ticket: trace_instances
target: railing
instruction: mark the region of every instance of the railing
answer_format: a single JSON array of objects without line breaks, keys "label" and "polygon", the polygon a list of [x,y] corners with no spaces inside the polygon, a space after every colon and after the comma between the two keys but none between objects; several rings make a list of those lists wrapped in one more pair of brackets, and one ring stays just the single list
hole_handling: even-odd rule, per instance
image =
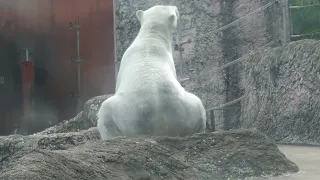
[{"label": "railing", "polygon": [[317,12],[320,12],[320,3],[316,4],[307,5],[299,6],[295,6],[290,4],[288,7],[289,13],[290,23],[289,21],[290,29],[290,37],[291,39],[302,38],[306,37],[311,36],[317,35],[320,36],[320,29],[318,30],[313,31],[313,32],[301,34],[294,34],[293,29],[294,29],[293,27],[292,10],[297,9],[295,10],[299,9],[303,9],[315,7],[319,7],[319,11]]}]

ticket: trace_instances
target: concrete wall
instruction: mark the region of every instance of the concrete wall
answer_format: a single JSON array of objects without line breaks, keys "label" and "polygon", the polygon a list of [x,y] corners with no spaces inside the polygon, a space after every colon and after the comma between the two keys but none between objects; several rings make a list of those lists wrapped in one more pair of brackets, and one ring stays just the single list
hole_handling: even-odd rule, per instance
[{"label": "concrete wall", "polygon": [[[139,23],[134,13],[139,9],[144,10],[158,4],[162,4],[177,5],[181,16],[179,22],[179,26],[174,37],[174,43],[180,43],[187,42],[190,38],[191,42],[183,45],[182,61],[180,60],[178,51],[174,51],[174,57],[178,76],[184,78],[190,78],[190,80],[185,86],[187,90],[192,92],[199,96],[207,109],[220,105],[233,100],[243,95],[247,82],[243,77],[241,70],[237,64],[219,71],[215,71],[212,69],[232,61],[273,40],[281,39],[282,23],[280,6],[276,4],[263,11],[243,20],[237,24],[217,33],[209,33],[216,29],[236,20],[257,9],[271,1],[265,0],[206,0],[200,1],[166,0],[162,1],[156,0],[146,0],[136,1],[118,0],[116,4],[116,34],[117,64],[119,67],[119,62],[124,52],[133,40],[137,34],[139,29]],[[215,111],[215,117],[218,128],[222,128],[229,129],[238,127],[240,121],[241,107],[241,103],[239,103],[222,111]],[[226,117],[229,123],[223,123]]]}]

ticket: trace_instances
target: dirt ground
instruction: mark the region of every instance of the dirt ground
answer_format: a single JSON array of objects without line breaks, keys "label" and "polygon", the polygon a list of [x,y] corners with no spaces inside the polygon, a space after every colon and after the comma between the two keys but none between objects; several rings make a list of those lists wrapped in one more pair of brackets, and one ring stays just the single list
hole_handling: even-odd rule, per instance
[{"label": "dirt ground", "polygon": [[[268,178],[267,179],[267,180],[318,180],[320,179],[320,147],[297,146],[283,145],[278,145],[278,147],[287,157],[289,159],[296,163],[299,167],[301,171],[296,174],[289,174],[285,176]],[[266,180],[266,179],[267,178],[261,178],[260,180]],[[254,180],[258,180],[256,177]]]}]

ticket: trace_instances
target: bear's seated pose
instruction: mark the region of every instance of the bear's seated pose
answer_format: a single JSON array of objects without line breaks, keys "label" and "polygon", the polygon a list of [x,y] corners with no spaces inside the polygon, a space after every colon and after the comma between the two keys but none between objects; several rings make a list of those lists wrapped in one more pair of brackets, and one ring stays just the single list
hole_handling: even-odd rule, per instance
[{"label": "bear's seated pose", "polygon": [[186,91],[179,83],[176,76],[176,72],[172,55],[172,46],[173,32],[176,28],[179,15],[177,7],[173,6],[156,5],[144,11],[139,10],[135,13],[141,25],[140,30],[136,38],[125,52],[122,58],[116,84],[116,91],[114,95],[103,102],[98,113],[98,121],[97,126],[102,139],[107,139],[118,136],[139,136],[143,135],[158,136],[184,136],[200,132],[204,132],[206,125],[206,113],[203,105],[200,99],[193,94]]}]

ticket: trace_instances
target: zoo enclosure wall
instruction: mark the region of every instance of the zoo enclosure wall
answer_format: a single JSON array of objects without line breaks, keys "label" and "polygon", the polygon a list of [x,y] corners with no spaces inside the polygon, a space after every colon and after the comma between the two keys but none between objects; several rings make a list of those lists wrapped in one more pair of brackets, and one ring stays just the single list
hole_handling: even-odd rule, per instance
[{"label": "zoo enclosure wall", "polygon": [[109,0],[0,0],[0,75],[1,79],[0,88],[0,135],[11,133],[14,124],[18,124],[21,120],[22,105],[21,84],[21,77],[19,66],[19,50],[22,48],[32,48],[35,67],[43,71],[47,71],[48,76],[45,84],[40,88],[42,93],[41,95],[46,102],[51,103],[58,109],[59,115],[58,120],[68,119],[75,116],[76,105],[71,93],[77,91],[77,68],[76,64],[70,62],[70,56],[76,57],[76,32],[69,30],[69,21],[75,21],[78,16],[80,20],[80,52],[82,60],[82,96],[83,102],[94,96],[109,93],[113,93],[115,84],[113,26],[113,2]]}]

